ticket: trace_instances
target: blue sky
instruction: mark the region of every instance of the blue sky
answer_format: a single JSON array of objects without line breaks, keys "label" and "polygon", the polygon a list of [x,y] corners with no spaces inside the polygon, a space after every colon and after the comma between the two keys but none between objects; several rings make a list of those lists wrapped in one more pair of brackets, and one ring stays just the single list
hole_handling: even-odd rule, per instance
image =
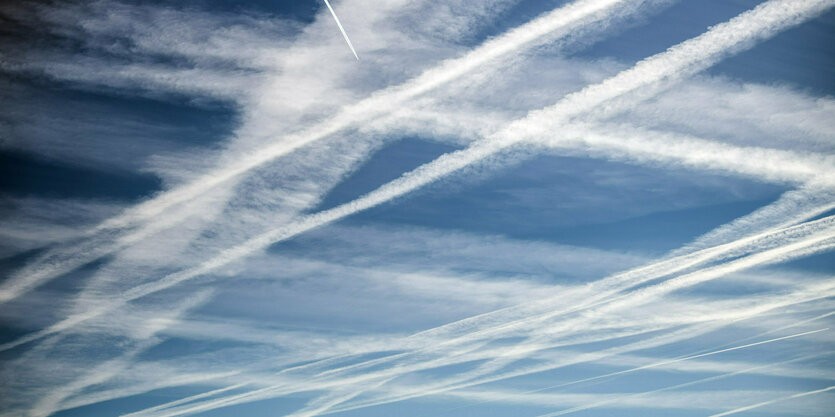
[{"label": "blue sky", "polygon": [[323,1],[98,1],[86,2],[11,2],[0,5],[0,408],[1,416],[561,416],[828,416],[835,407],[833,309],[835,258],[835,83],[835,0],[444,0],[335,0],[332,4],[360,58],[356,60]]}]

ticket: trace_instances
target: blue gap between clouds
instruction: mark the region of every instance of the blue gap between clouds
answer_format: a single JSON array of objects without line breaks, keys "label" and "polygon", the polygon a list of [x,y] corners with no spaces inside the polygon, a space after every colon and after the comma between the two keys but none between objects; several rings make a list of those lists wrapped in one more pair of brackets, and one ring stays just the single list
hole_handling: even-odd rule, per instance
[{"label": "blue gap between clouds", "polygon": [[[271,15],[281,18],[307,23],[313,22],[319,10],[325,6],[323,0],[258,0],[254,1],[224,0],[193,0],[188,3],[188,8],[214,12],[241,14],[253,13]],[[137,2],[141,5],[163,6],[182,8],[183,2],[165,0],[141,0]]]},{"label": "blue gap between clouds", "polygon": [[[455,184],[453,180],[445,180],[443,186],[432,185],[386,204],[356,214],[342,221],[349,224],[384,223],[404,224],[443,229],[457,229],[503,235],[524,239],[541,239],[564,244],[630,251],[646,251],[659,254],[677,247],[718,226],[748,213],[776,199],[786,188],[778,186],[719,176],[708,176],[752,191],[748,198],[734,198],[731,192],[720,200],[714,199],[713,194],[723,191],[715,186],[702,187],[691,183],[680,189],[669,185],[672,194],[645,194],[656,200],[645,202],[628,191],[618,190],[623,202],[614,201],[597,217],[588,214],[585,209],[573,207],[560,211],[549,203],[582,198],[623,187],[597,185],[583,174],[591,172],[635,173],[641,178],[659,177],[658,184],[664,184],[666,175],[653,168],[634,167],[615,162],[566,157],[538,157],[482,181]],[[377,153],[358,171],[333,190],[318,209],[325,209],[351,200],[365,193],[452,148],[444,145],[414,140],[405,140],[393,144]],[[679,209],[648,207],[643,215],[614,217],[618,211],[617,204],[642,204],[663,203],[679,194],[698,194],[694,201],[702,203]],[[513,197],[520,194],[529,197],[529,201],[519,201]]]},{"label": "blue gap between clouds", "polygon": [[136,201],[161,189],[161,181],[154,175],[125,172],[96,170],[89,168],[75,166],[57,161],[44,159],[27,153],[8,151],[0,151],[0,193],[18,196],[31,196],[61,198],[98,198],[111,200]]}]

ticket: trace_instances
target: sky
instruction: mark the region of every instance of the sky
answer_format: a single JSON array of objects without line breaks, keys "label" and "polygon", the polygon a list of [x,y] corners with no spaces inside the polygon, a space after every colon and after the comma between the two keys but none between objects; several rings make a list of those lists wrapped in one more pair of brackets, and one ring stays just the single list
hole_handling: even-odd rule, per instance
[{"label": "sky", "polygon": [[829,416],[835,405],[835,9],[835,0],[331,0],[333,15],[324,0],[146,0],[34,1],[0,2],[0,417],[337,416]]}]

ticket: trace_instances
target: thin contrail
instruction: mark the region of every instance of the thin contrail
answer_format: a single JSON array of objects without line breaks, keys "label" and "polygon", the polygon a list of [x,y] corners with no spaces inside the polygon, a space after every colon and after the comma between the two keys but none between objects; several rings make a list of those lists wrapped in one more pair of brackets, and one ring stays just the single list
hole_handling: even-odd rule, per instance
[{"label": "thin contrail", "polygon": [[335,21],[345,40],[356,59],[359,60],[358,56],[349,38],[340,21],[335,12],[331,6],[328,0],[323,0],[329,10]]},{"label": "thin contrail", "polygon": [[[633,14],[644,1],[634,0],[579,0],[559,8],[484,43],[459,58],[447,60],[402,84],[387,88],[342,109],[328,120],[288,135],[247,155],[241,159],[215,169],[192,182],[164,192],[151,199],[136,205],[103,222],[85,234],[85,238],[104,238],[105,243],[88,244],[80,250],[76,247],[48,252],[6,279],[0,286],[0,304],[10,301],[51,279],[82,266],[94,260],[122,249],[179,221],[176,217],[159,221],[161,216],[172,207],[185,203],[250,171],[304,146],[352,126],[361,124],[401,106],[404,102],[454,80],[493,60],[499,59],[520,49],[533,47],[545,39],[569,36],[574,29],[595,23],[606,22],[622,8],[626,10],[626,15]],[[153,218],[152,226],[142,228],[138,231],[128,231],[126,236],[110,237],[113,231],[132,226]]]},{"label": "thin contrail", "polygon": [[[821,357],[828,354],[813,354],[779,362],[754,366],[735,371],[682,383],[653,390],[626,395],[579,406],[553,413],[541,415],[536,417],[554,417],[560,415],[564,415],[599,407],[614,403],[620,405],[626,400],[660,393],[664,392],[706,383],[731,377],[738,375],[754,373],[761,370],[807,360]],[[528,395],[536,393],[542,390],[533,390],[509,394],[516,398],[515,402],[523,402],[530,397]],[[495,399],[490,399],[451,409],[449,410],[455,410],[483,404],[501,402],[502,398]],[[452,392],[447,395],[458,396],[465,398],[472,398],[473,394]],[[476,395],[475,399],[484,397]]]},{"label": "thin contrail", "polygon": [[[577,380],[567,383],[546,387],[538,390],[547,390],[601,379],[640,371],[675,363],[714,355],[775,342],[823,332],[830,329],[828,327],[820,329],[774,338],[768,340],[756,342],[738,346],[716,350],[710,352],[687,356],[679,358],[661,361],[654,363],[621,371],[614,372],[602,375]],[[562,411],[558,413],[544,415],[538,417],[561,415]]]},{"label": "thin contrail", "polygon": [[708,417],[720,417],[728,415],[735,414],[779,402],[825,392],[835,389],[835,385],[826,388],[795,394],[747,406],[728,411],[722,413],[714,414]]},{"label": "thin contrail", "polygon": [[[441,387],[420,392],[413,393],[409,395],[394,399],[383,400],[364,405],[335,410],[334,412],[357,408],[384,403],[428,395],[433,393],[442,392],[463,387],[497,381],[534,372],[540,372],[553,369],[555,367],[546,365],[525,370],[508,372],[507,374],[497,376],[487,377],[481,380],[466,382],[457,385]],[[663,292],[669,290],[665,284],[660,284],[653,287],[658,291]],[[765,342],[759,342],[745,345],[743,347],[747,347],[779,340],[787,337],[772,339]],[[695,355],[689,359],[715,354],[720,352],[711,352],[713,353]],[[741,347],[722,349],[721,352],[743,348]],[[671,363],[682,360],[675,360],[667,361],[667,363]],[[594,377],[587,380],[599,379],[601,377]],[[573,323],[576,327],[582,323]],[[644,294],[636,294],[639,298]],[[810,333],[820,332],[824,330],[819,330]],[[566,324],[570,328],[572,323]],[[811,334],[808,332],[800,335]],[[644,369],[649,366],[639,368]],[[606,306],[610,308],[615,306]],[[656,367],[661,365],[652,365]],[[797,335],[788,337],[796,337]],[[629,372],[635,371],[631,369]],[[624,371],[619,373],[625,373]]]},{"label": "thin contrail", "polygon": [[168,275],[157,281],[138,286],[91,310],[69,317],[44,330],[0,346],[2,350],[63,330],[105,313],[135,299],[160,291],[209,272],[245,257],[270,245],[389,201],[413,191],[519,143],[526,139],[549,132],[572,117],[590,110],[612,99],[661,81],[693,74],[712,65],[727,56],[751,46],[753,42],[770,37],[782,30],[796,25],[821,13],[835,5],[835,0],[816,0],[799,2],[791,0],[771,0],[726,22],[714,26],[701,35],[639,62],[635,66],[599,83],[567,96],[552,106],[531,113],[526,117],[512,123],[505,129],[462,150],[444,155],[357,199],[334,208],[302,217],[297,222],[270,230],[239,245],[226,250],[216,257],[192,268]]},{"label": "thin contrail", "polygon": [[[346,377],[341,380],[321,381],[312,385],[301,386],[292,380],[275,385],[197,405],[184,409],[170,410],[160,415],[171,416],[220,407],[290,394],[299,391],[326,389],[339,386],[341,381],[346,380],[361,384],[406,373],[488,358],[495,354],[500,355],[501,348],[485,350],[481,349],[469,356],[452,359],[442,358],[427,362],[407,365],[398,368],[394,375],[389,371],[382,371],[378,378],[370,374],[360,377]],[[573,364],[582,363],[625,352],[658,346],[659,342],[651,340],[649,345],[645,341],[617,347],[614,351],[591,355],[585,355],[580,359],[555,364],[551,363],[537,369],[530,369],[501,376],[472,381],[467,378],[468,381],[453,387],[443,387],[437,392],[444,392],[450,389],[456,389],[530,373],[543,371]],[[832,295],[831,289],[822,291],[810,287],[805,291],[801,291],[785,300],[767,304],[740,312],[741,316],[730,321],[734,322],[762,314],[767,311],[793,304],[806,302],[810,299],[804,295],[811,292],[813,297]],[[695,333],[689,329],[678,331],[686,340],[716,329],[716,325],[711,325],[706,329]],[[670,336],[674,341],[682,339],[676,338],[675,333],[660,337],[662,344],[670,343]],[[147,411],[141,411],[130,415],[146,415]],[[307,383],[312,383],[316,378],[306,378]],[[424,392],[408,396],[410,397],[428,394]],[[804,324],[810,320],[804,320],[793,325]],[[561,346],[557,344],[550,347]]]},{"label": "thin contrail", "polygon": [[[301,388],[294,384],[285,384],[263,388],[214,401],[189,408],[189,412],[200,411],[246,402],[289,394],[300,390],[315,390],[326,389],[339,386],[344,379],[355,383],[362,384],[373,382],[381,378],[388,378],[396,375],[444,366],[467,361],[485,359],[479,356],[452,359],[451,361],[441,358],[424,363],[419,363],[398,366],[394,375],[390,371],[381,371],[374,374],[357,377],[348,376],[341,379],[320,381],[312,386]],[[609,355],[638,349],[644,349],[648,347],[645,342],[641,342],[636,346],[622,346],[611,352],[600,354],[586,355],[581,359],[555,365],[551,364],[475,380],[465,377],[462,382],[457,385],[441,387],[381,400],[372,400],[368,403],[338,409],[325,413],[338,412],[412,398],[485,383],[492,382],[531,373],[552,370],[558,367],[595,360]],[[819,330],[790,336],[786,336],[730,348],[710,353],[693,355],[686,359],[691,359],[723,352],[740,349],[823,331]],[[705,332],[709,329],[695,335],[690,329],[677,332],[688,339]],[[761,307],[766,310],[785,306],[785,302]],[[830,296],[832,291],[812,291],[818,296]],[[673,359],[652,366],[660,366],[681,361]],[[749,316],[762,313],[762,309],[755,309],[748,312]],[[164,416],[178,415],[184,410],[179,410]],[[490,354],[481,351],[479,355]],[[655,346],[659,343],[654,343],[650,346]],[[649,367],[644,365],[641,369]]]}]

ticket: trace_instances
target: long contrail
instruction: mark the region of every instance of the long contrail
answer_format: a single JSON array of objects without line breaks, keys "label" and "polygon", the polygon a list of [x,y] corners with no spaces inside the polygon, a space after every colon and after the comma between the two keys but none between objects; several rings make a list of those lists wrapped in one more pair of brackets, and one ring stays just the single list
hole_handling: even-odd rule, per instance
[{"label": "long contrail", "polygon": [[835,389],[835,385],[820,389],[795,394],[751,405],[712,415],[708,417],[720,417],[738,413],[757,408],[779,402],[825,392]]},{"label": "long contrail", "polygon": [[[701,384],[740,375],[755,373],[759,371],[788,364],[822,357],[827,354],[812,354],[779,362],[753,366],[735,371],[682,383],[644,392],[639,392],[599,401],[592,403],[587,403],[554,413],[545,414],[536,417],[564,415],[612,404],[619,406],[624,405],[624,400],[628,400]],[[479,392],[450,392],[448,395],[471,399],[479,399],[487,397],[496,397],[451,409],[455,410],[483,404],[499,402],[510,399],[515,403],[541,404],[546,406],[545,402],[533,400],[530,395],[544,390],[542,389],[503,394],[489,391],[483,394]]]},{"label": "long contrail", "polygon": [[[786,340],[822,332],[829,329],[825,328],[770,339],[753,343],[716,350],[700,354],[683,357],[675,359],[659,361],[648,365],[628,369],[623,371],[606,374],[595,377],[576,380],[570,382],[538,389],[523,392],[522,394],[527,394],[576,384],[618,375],[671,364],[723,353]],[[614,401],[610,400],[571,409],[542,415],[536,417],[550,417],[567,414],[586,409]],[[442,390],[438,390],[434,393],[446,392],[470,386],[479,385],[488,382],[492,382],[497,380],[497,378],[490,379],[462,384]],[[352,406],[331,410],[332,413],[342,412],[350,410],[354,410],[372,405],[379,405],[388,402],[384,400],[365,404],[361,404],[357,406]],[[682,386],[691,385],[702,381],[695,381],[687,384],[682,384]],[[649,393],[639,393],[633,395],[645,395]],[[718,379],[717,377],[712,377],[705,380]],[[408,398],[413,398],[417,395],[408,395]],[[478,404],[491,402],[489,401],[483,401]],[[745,372],[743,371],[738,371],[733,374]]]},{"label": "long contrail", "polygon": [[[263,379],[257,379],[251,378],[246,382],[236,383],[232,385],[196,395],[185,399],[176,400],[168,403],[125,415],[125,417],[132,416],[145,416],[164,409],[171,409],[178,405],[183,404],[249,385],[257,386],[259,382],[263,383]],[[811,292],[819,295],[821,292],[815,289],[810,288],[809,291],[804,291],[800,293],[800,298],[791,297],[778,303],[748,311],[740,312],[746,318],[751,315],[760,315],[764,312],[775,308],[779,308],[796,303],[803,303],[809,300],[802,295]],[[491,357],[490,351],[479,350],[473,357],[460,358],[459,362],[473,361]],[[787,328],[796,326],[831,315],[835,313],[828,313],[828,314],[789,325],[776,330],[783,330]],[[616,339],[624,335],[616,333],[607,332],[608,336],[597,341]],[[677,321],[667,325],[671,327],[690,322],[686,320],[680,323]],[[383,350],[398,349],[387,345]],[[137,395],[136,391],[127,395]],[[525,392],[525,393],[541,391],[539,390]],[[256,366],[252,369],[261,369]],[[772,333],[770,331],[762,334]],[[372,351],[368,349],[368,354]],[[665,368],[670,365],[664,365]]]},{"label": "long contrail", "polygon": [[302,217],[296,222],[266,232],[242,244],[226,250],[218,256],[192,268],[168,275],[157,281],[138,286],[91,310],[72,316],[43,330],[1,346],[0,350],[69,328],[138,298],[160,291],[209,272],[245,257],[270,245],[367,209],[395,199],[530,138],[546,134],[572,117],[590,110],[609,100],[668,79],[678,78],[695,73],[712,65],[727,56],[751,46],[755,41],[767,38],[784,29],[794,26],[823,12],[835,4],[835,0],[771,0],[724,23],[715,26],[699,36],[672,47],[666,51],[641,61],[634,66],[604,81],[567,96],[551,107],[532,112],[526,117],[512,123],[505,129],[462,150],[444,155],[357,199],[334,208]]},{"label": "long contrail", "polygon": [[349,38],[340,21],[335,12],[331,6],[328,0],[323,0],[329,10],[344,38],[351,51],[357,60],[359,60],[358,56]]},{"label": "long contrail", "polygon": [[[504,57],[513,52],[532,47],[547,39],[554,39],[570,35],[577,28],[596,23],[606,22],[621,9],[625,9],[627,14],[633,13],[645,2],[640,0],[579,0],[548,13],[489,41],[458,58],[447,60],[404,83],[375,93],[369,97],[346,107],[326,121],[292,134],[287,135],[267,146],[249,153],[242,159],[214,170],[192,182],[165,192],[101,223],[86,234],[87,239],[98,236],[107,240],[107,244],[94,244],[81,250],[73,248],[49,252],[5,280],[0,286],[0,303],[9,301],[49,280],[130,245],[167,227],[168,223],[180,221],[176,218],[159,221],[159,217],[170,208],[189,201],[250,171],[304,146],[338,132],[348,127],[362,124],[401,106],[406,101],[456,79],[486,63]],[[110,241],[113,231],[132,226],[153,218],[153,224]],[[655,0],[654,3],[664,3],[669,0]]]},{"label": "long contrail", "polygon": [[[306,383],[301,385],[299,381],[285,381],[278,385],[214,400],[192,407],[187,405],[184,409],[170,410],[161,414],[167,416],[180,415],[189,411],[203,411],[217,407],[285,395],[300,391],[328,389],[341,386],[341,382],[363,385],[367,381],[378,380],[374,375],[364,375],[360,377],[349,376],[329,382],[322,380],[316,376],[303,378]],[[734,322],[761,315],[772,310],[832,295],[833,284],[828,284],[807,286],[802,290],[780,297],[769,297],[766,301],[754,302],[755,308],[747,308],[737,311],[727,311],[715,318],[701,316],[707,322],[718,320],[723,323]],[[395,375],[452,365],[458,363],[471,362],[504,355],[502,346],[497,348],[478,349],[469,354],[453,358],[445,357],[425,362],[399,365]],[[659,345],[657,341],[648,345],[644,342],[627,346],[620,346],[614,351],[591,355],[583,355],[580,360],[549,362],[545,367],[530,369],[491,379],[499,379],[552,369],[559,367],[596,360],[627,351],[644,349]],[[706,329],[696,332],[688,329],[677,332],[688,339],[716,329],[716,325],[711,325]],[[490,380],[472,381],[465,377],[466,382],[460,386],[448,387],[439,391],[475,385]],[[390,371],[383,370],[376,372],[380,378],[388,378],[394,376]],[[773,330],[775,331],[804,324],[815,319],[809,319]],[[676,327],[682,324],[692,324],[691,320],[667,323],[671,327]],[[564,346],[551,342],[547,348]],[[669,337],[674,335],[663,336],[664,343],[669,343]],[[130,414],[133,415],[144,415],[151,410]],[[612,338],[624,336],[610,333]],[[258,382],[254,380],[249,383],[258,386]],[[390,350],[392,346],[388,346],[383,350]],[[569,343],[587,343],[582,341]],[[418,396],[420,392],[409,396]],[[814,318],[819,319],[827,315]]]},{"label": "long contrail", "polygon": [[[704,277],[699,277],[685,276],[672,281],[677,281],[668,286],[668,283],[662,283],[634,293],[631,299],[605,305],[602,309],[593,310],[593,314],[601,314],[607,311],[642,302],[647,298],[647,292],[658,294],[667,292],[675,288],[682,288],[684,283],[694,284],[716,276],[717,272],[733,271],[742,266],[755,266],[762,260],[761,253],[748,257],[754,259],[744,259],[732,262],[726,267],[715,270],[707,270]],[[553,366],[546,365],[523,370],[509,372],[503,375],[488,377],[475,381],[464,382],[458,385],[446,386],[414,393],[394,399],[386,399],[368,402],[370,404],[335,410],[333,412],[344,411],[365,406],[384,403],[423,396],[452,389],[492,382],[531,373],[552,370]],[[583,325],[581,321],[574,320],[560,326],[570,328]],[[700,354],[695,357],[705,356],[708,354]],[[753,346],[761,342],[744,346]],[[794,248],[795,251],[803,248]],[[737,348],[728,348],[732,350]]]},{"label": "long contrail", "polygon": [[[189,412],[208,409],[293,393],[296,389],[309,390],[326,389],[340,385],[340,379],[329,381],[325,380],[308,387],[300,388],[294,384],[289,387],[285,384],[273,387],[268,387],[210,402],[209,404],[198,405],[193,408],[188,408]],[[566,362],[558,365],[549,364],[520,371],[515,371],[497,376],[488,377],[478,380],[469,380],[470,376],[462,377],[463,382],[452,386],[444,385],[438,388],[431,389],[381,400],[372,400],[367,403],[331,411],[337,412],[432,394],[474,385],[501,380],[534,372],[552,370],[557,366],[567,366]],[[441,358],[433,360],[428,363],[402,364],[397,367],[395,375],[413,371],[418,371],[430,368],[445,366],[456,363],[484,359],[477,356],[449,360]],[[394,376],[390,371],[381,371],[360,377],[345,376],[345,380],[360,384]],[[802,291],[800,300],[795,299],[762,306],[750,310],[747,314],[758,314],[771,309],[807,299]],[[721,350],[723,352],[784,339],[788,337],[782,337],[763,342],[758,342]],[[571,360],[568,364],[580,363],[599,358],[602,354],[584,355],[580,362]],[[813,291],[813,298],[820,296],[824,297],[832,295],[830,287],[828,291]],[[688,330],[678,332],[688,338],[694,337],[693,331]],[[657,284],[656,288],[661,291],[670,290],[666,286]],[[721,352],[714,352],[707,354],[697,354],[692,358],[699,357]],[[675,362],[678,360],[668,360],[658,366]],[[715,271],[706,271],[709,277],[715,275]],[[752,266],[748,260],[739,260],[744,264]],[[628,347],[628,349],[642,349],[648,346],[638,347]],[[616,349],[615,352],[606,353],[602,355],[610,355],[621,351]],[[179,411],[166,415],[178,415]],[[543,349],[552,346],[542,345]],[[759,261],[764,260],[760,257]]]},{"label": "long contrail", "polygon": [[[559,362],[555,364],[551,363],[518,371],[514,371],[492,377],[488,377],[472,381],[467,381],[451,386],[446,385],[436,388],[403,394],[398,394],[380,399],[369,399],[358,404],[329,410],[322,414],[328,414],[342,412],[445,392],[533,373],[551,370],[565,366],[592,361],[599,358],[630,351],[644,349],[670,343],[670,335],[658,337],[661,341],[641,342],[612,348],[603,353],[585,354],[582,358]],[[302,391],[326,389],[339,386],[340,380],[330,382],[315,384],[308,386],[299,386],[291,381],[281,386],[266,387],[253,391],[215,400],[185,408],[158,414],[166,417],[186,414],[254,401],[267,399]],[[428,368],[424,366],[407,366],[398,368],[395,373],[380,371],[378,375],[363,375],[359,377],[347,377],[345,381],[363,386],[367,383],[372,383],[382,378],[389,378],[395,375],[401,375],[410,371],[417,371]],[[736,350],[818,332],[814,331],[800,334],[776,338],[739,347],[730,348],[730,350]],[[683,330],[676,332],[682,337],[673,337],[674,340],[688,339],[694,337],[693,332],[689,330]],[[440,361],[434,365],[439,367],[453,364],[458,362]],[[715,330],[715,326],[702,331],[704,332]],[[478,358],[469,358],[474,361]]]}]

